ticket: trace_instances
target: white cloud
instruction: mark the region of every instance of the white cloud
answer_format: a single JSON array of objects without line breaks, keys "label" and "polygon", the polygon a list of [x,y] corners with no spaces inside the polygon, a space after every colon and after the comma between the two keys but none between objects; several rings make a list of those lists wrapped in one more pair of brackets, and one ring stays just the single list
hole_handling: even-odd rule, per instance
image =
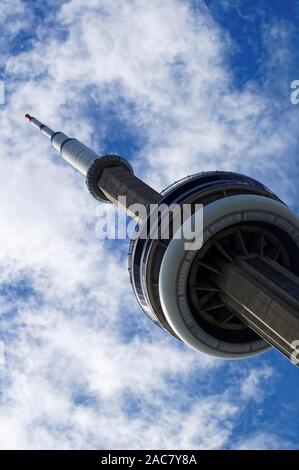
[{"label": "white cloud", "polygon": [[247,375],[244,379],[242,383],[241,390],[242,394],[248,398],[258,402],[262,401],[264,397],[265,391],[264,387],[260,387],[257,385],[261,382],[267,383],[267,381],[271,378],[273,374],[273,370],[269,367],[264,367],[260,370],[256,369],[252,369]]},{"label": "white cloud", "polygon": [[236,445],[236,449],[241,450],[286,450],[297,449],[293,442],[287,440],[279,439],[276,435],[266,431],[262,431],[244,439],[244,437],[240,443]]},{"label": "white cloud", "polygon": [[[3,370],[0,439],[2,448],[88,448],[105,447],[218,448],[226,446],[240,414],[256,396],[263,381],[270,379],[270,369],[252,370],[244,383],[237,381],[220,395],[205,396],[193,391],[192,400],[185,382],[192,376],[198,376],[200,385],[227,365],[188,350],[149,324],[137,305],[130,288],[123,245],[113,247],[95,239],[93,232],[95,202],[87,194],[81,176],[63,164],[50,148],[48,143],[21,119],[29,111],[46,122],[89,143],[102,145],[107,129],[104,122],[99,122],[97,139],[93,134],[96,117],[87,111],[91,99],[101,106],[116,110],[123,121],[131,123],[138,137],[143,136],[147,142],[136,157],[136,168],[160,188],[189,172],[225,168],[259,173],[264,181],[269,171],[277,188],[281,155],[293,144],[282,118],[279,133],[272,120],[271,101],[251,84],[241,92],[235,89],[224,58],[231,41],[210,17],[203,5],[195,15],[186,1],[172,0],[93,1],[71,0],[57,10],[57,28],[39,33],[35,47],[7,60],[7,78],[11,83],[8,105],[1,111],[0,234],[1,281],[16,284],[21,278],[28,278],[36,295],[26,300],[14,299],[14,315],[8,316],[5,298],[1,304],[1,324],[6,334],[13,337],[7,341],[7,365]],[[125,409],[134,398],[138,402],[139,412],[132,415]],[[123,327],[132,322],[132,338],[124,338]],[[80,393],[91,401],[79,404],[73,396]],[[66,29],[66,39],[59,38],[57,30]]]},{"label": "white cloud", "polygon": [[[12,358],[13,370],[7,372],[10,385],[2,394],[1,443],[2,448],[170,448],[178,449],[189,448],[220,448],[227,445],[235,427],[239,415],[246,410],[250,397],[241,394],[243,377],[230,386],[223,393],[206,396],[199,390],[204,387],[209,375],[216,373],[217,362],[199,356],[190,351],[177,349],[166,340],[156,338],[152,341],[136,338],[127,345],[121,342],[114,329],[91,326],[83,318],[66,317],[62,312],[45,306],[39,314],[37,309],[24,309],[18,320],[22,326],[16,340],[11,342],[9,347]],[[196,373],[198,390],[184,390],[180,383]],[[254,384],[256,394],[262,386],[265,374],[252,370],[259,377]],[[130,404],[133,400],[133,410],[137,403],[138,412],[130,412]]]}]

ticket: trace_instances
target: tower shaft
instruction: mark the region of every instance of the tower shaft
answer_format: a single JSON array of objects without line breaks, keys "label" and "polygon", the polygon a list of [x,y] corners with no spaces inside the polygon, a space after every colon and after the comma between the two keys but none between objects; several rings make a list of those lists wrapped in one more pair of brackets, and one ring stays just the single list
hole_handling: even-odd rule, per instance
[{"label": "tower shaft", "polygon": [[293,353],[298,350],[299,342],[299,278],[271,259],[255,255],[247,258],[236,258],[236,264],[228,263],[223,263],[220,275],[213,275],[213,280],[221,290],[220,297],[237,315],[255,331],[286,356],[291,359]]},{"label": "tower shaft", "polygon": [[[133,170],[128,161],[117,155],[100,156],[79,141],[60,132],[55,132],[30,115],[26,115],[30,122],[42,132],[65,160],[84,175],[89,192],[99,201],[115,203],[139,221],[144,222],[149,216],[149,204],[202,204],[204,208],[203,246],[194,252],[184,248],[184,240],[174,235],[167,242],[151,236],[161,228],[158,221],[150,234],[135,240],[130,253],[130,273],[134,291],[142,308],[157,323],[195,349],[226,358],[246,357],[267,349],[269,343],[290,359],[294,359],[299,339],[299,225],[298,218],[265,186],[249,177],[228,172],[211,172],[184,179],[162,195],[133,174]],[[190,220],[196,215],[192,213]]]},{"label": "tower shaft", "polygon": [[[161,195],[156,191],[140,179],[120,166],[114,166],[116,167],[105,168],[98,181],[98,187],[110,201],[118,205],[125,210],[130,217],[135,217],[135,213],[132,209],[134,205],[141,204],[146,208],[151,204],[158,204],[161,199]],[[119,196],[126,196],[126,207],[123,206],[121,200],[118,200]],[[137,218],[142,218],[143,213],[140,213]]]}]

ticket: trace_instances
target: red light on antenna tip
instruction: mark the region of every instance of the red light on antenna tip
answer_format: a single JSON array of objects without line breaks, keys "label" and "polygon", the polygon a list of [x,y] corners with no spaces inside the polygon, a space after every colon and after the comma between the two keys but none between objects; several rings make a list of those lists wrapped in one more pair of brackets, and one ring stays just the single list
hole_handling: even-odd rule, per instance
[{"label": "red light on antenna tip", "polygon": [[26,119],[31,120],[32,118],[32,116],[28,114],[26,114],[25,117]]}]

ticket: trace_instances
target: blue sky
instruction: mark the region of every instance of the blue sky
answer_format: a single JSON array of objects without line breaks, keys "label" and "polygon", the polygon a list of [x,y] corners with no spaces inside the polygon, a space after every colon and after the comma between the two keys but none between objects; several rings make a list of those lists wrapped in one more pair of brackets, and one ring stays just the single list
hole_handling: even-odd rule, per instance
[{"label": "blue sky", "polygon": [[81,176],[65,165],[43,139],[23,121],[23,115],[29,111],[53,128],[76,136],[99,152],[119,153],[129,159],[139,175],[159,190],[183,176],[202,170],[223,169],[243,172],[261,180],[297,211],[298,153],[298,107],[290,104],[290,82],[298,78],[298,1],[168,0],[125,0],[80,0],[39,2],[12,0],[0,2],[0,19],[2,26],[0,74],[6,86],[6,104],[0,108],[1,129],[0,266],[0,313],[1,335],[6,347],[6,364],[1,366],[0,441],[3,448],[298,448],[298,406],[294,393],[299,383],[297,369],[275,351],[242,362],[218,361],[191,351],[150,323],[136,304],[126,270],[128,241],[104,242],[95,238],[96,204],[88,195]]}]

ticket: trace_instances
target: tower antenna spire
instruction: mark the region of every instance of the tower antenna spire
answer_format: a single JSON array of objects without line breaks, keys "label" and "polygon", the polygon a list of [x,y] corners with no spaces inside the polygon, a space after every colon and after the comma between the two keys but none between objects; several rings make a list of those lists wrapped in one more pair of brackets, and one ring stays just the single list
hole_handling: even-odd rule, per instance
[{"label": "tower antenna spire", "polygon": [[46,136],[50,139],[52,138],[55,133],[54,131],[42,123],[34,117],[27,113],[25,116],[25,117],[32,125],[36,127]]}]

